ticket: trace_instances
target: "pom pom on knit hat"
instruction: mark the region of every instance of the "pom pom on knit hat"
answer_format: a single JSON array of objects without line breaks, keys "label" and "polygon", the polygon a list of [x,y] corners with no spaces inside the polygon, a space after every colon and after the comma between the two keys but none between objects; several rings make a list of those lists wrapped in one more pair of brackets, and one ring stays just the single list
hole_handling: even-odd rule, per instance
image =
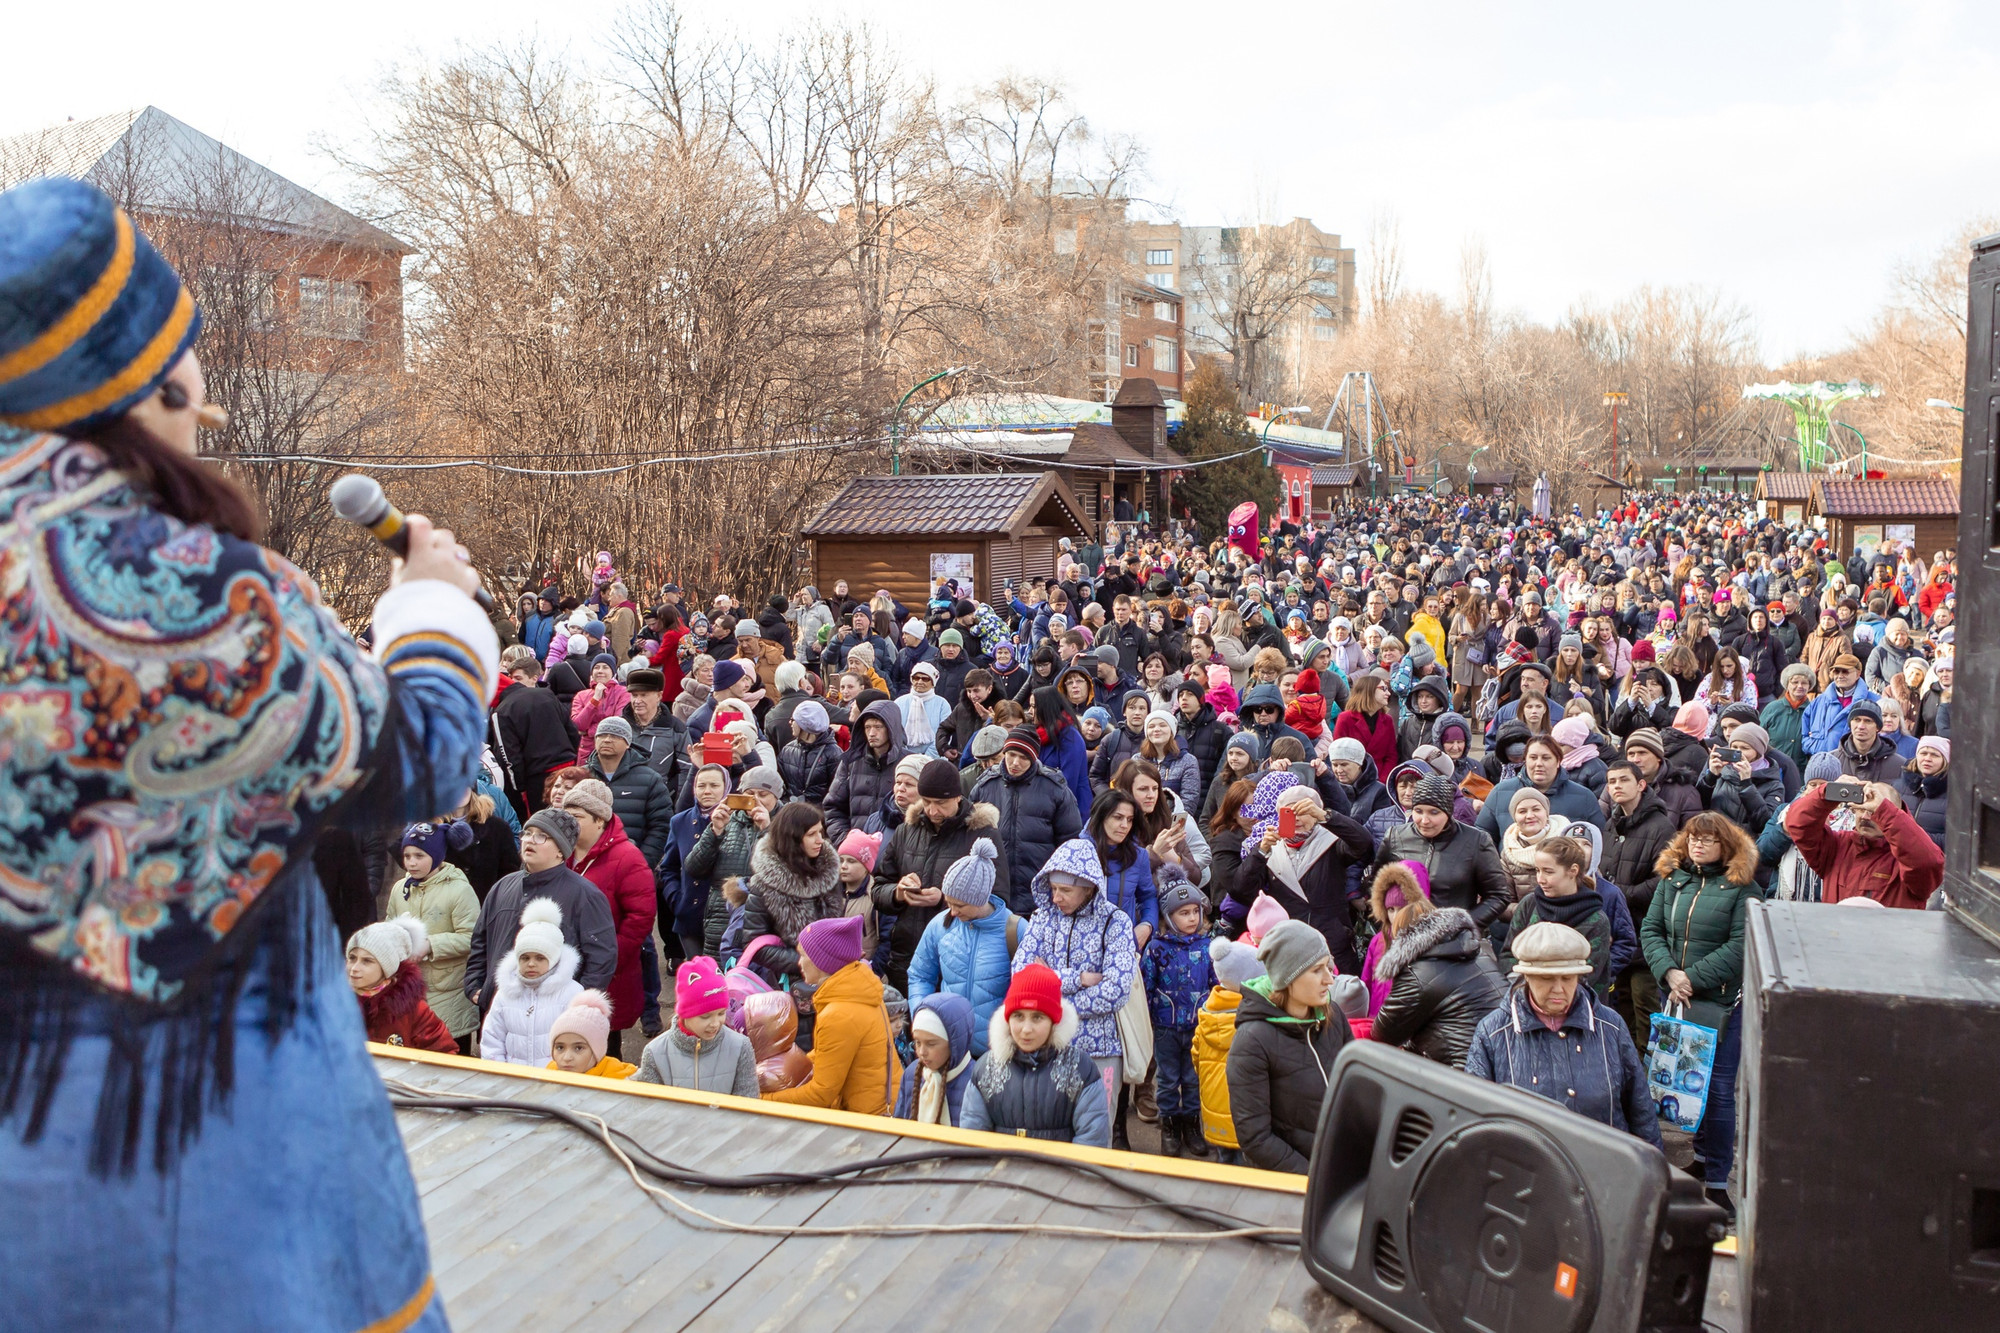
[{"label": "pom pom on knit hat", "polygon": [[941,893],[947,901],[962,906],[981,906],[988,903],[993,893],[997,849],[991,838],[981,837],[973,842],[968,854],[955,861],[944,873],[940,887]]},{"label": "pom pom on knit hat", "polygon": [[387,976],[393,977],[406,959],[423,957],[428,950],[427,930],[417,917],[405,913],[388,921],[374,923],[355,932],[348,941],[348,949],[360,949],[374,958]]},{"label": "pom pom on knit hat", "polygon": [[871,834],[858,829],[851,829],[838,845],[837,854],[842,857],[851,857],[863,863],[872,874],[885,834],[881,833]]},{"label": "pom pom on knit hat", "polygon": [[729,1008],[729,998],[727,986],[716,962],[707,956],[698,956],[682,964],[675,976],[675,1010],[677,1018],[691,1018]]},{"label": "pom pom on knit hat", "polygon": [[810,923],[799,933],[799,951],[822,973],[830,975],[862,959],[865,923],[863,917],[857,915],[826,918]]},{"label": "pom pom on knit hat", "polygon": [[583,989],[551,1024],[550,1035],[551,1042],[558,1036],[572,1034],[583,1037],[596,1060],[603,1060],[607,1048],[611,1022],[611,1002],[602,990]]},{"label": "pom pom on knit hat", "polygon": [[560,958],[565,942],[561,927],[563,916],[559,906],[551,899],[539,897],[530,900],[524,908],[512,951],[516,955],[525,952],[535,953],[554,962]]},{"label": "pom pom on knit hat", "polygon": [[1209,950],[1218,983],[1226,990],[1240,992],[1245,982],[1265,975],[1265,969],[1253,946],[1240,940],[1233,941],[1218,937],[1212,940]]}]

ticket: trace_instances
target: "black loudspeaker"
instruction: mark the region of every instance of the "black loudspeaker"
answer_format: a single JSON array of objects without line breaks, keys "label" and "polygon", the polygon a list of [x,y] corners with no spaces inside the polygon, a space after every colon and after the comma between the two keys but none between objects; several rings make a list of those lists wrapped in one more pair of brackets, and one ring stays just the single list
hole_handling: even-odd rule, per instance
[{"label": "black loudspeaker", "polygon": [[1480,1329],[1488,1333],[1700,1333],[1713,1242],[1723,1236],[1723,1213],[1648,1144],[1531,1094],[1491,1084],[1382,1043],[1355,1042],[1342,1050],[1317,1130],[1304,1213],[1302,1257],[1316,1281],[1378,1322],[1411,1333]]},{"label": "black loudspeaker", "polygon": [[2000,950],[1941,912],[1851,909],[1841,906],[1773,902],[1753,905],[1749,919],[1740,1093],[1741,1283],[1751,1333],[2000,1329],[2000,1018]]}]

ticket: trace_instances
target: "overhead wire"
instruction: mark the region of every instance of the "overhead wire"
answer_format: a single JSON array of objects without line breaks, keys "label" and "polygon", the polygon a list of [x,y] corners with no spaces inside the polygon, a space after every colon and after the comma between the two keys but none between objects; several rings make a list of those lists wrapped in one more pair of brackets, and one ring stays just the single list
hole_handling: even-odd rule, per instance
[{"label": "overhead wire", "polygon": [[[460,1112],[494,1111],[553,1119],[592,1137],[608,1151],[643,1192],[706,1228],[762,1235],[805,1236],[968,1234],[977,1233],[1040,1234],[1124,1241],[1191,1243],[1240,1238],[1283,1247],[1299,1244],[1300,1228],[1267,1225],[1166,1197],[1095,1165],[1042,1154],[943,1146],[879,1157],[809,1172],[779,1172],[724,1177],[683,1167],[655,1153],[596,1114],[532,1102],[425,1090],[399,1080],[386,1080],[395,1108]],[[1156,1207],[1209,1229],[1186,1231],[1129,1230],[1040,1222],[892,1223],[820,1226],[742,1223],[718,1216],[643,1178],[647,1176],[696,1188],[731,1190],[957,1184],[1006,1188],[1086,1209],[1123,1212]],[[926,1176],[871,1179],[857,1177],[935,1162],[1004,1162],[1024,1159],[1092,1176],[1139,1199],[1134,1205],[1080,1201],[1021,1182],[1006,1179]]]}]

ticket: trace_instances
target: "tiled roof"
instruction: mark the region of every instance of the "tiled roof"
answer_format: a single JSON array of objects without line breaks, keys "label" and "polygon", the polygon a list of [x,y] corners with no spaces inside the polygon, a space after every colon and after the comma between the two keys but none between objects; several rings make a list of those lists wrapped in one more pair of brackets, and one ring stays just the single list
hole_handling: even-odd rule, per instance
[{"label": "tiled roof", "polygon": [[1187,460],[1171,449],[1165,449],[1158,459],[1137,449],[1111,426],[1095,423],[1084,423],[1077,426],[1072,434],[1070,451],[1060,460],[1065,466],[1142,468],[1162,470],[1187,466]]},{"label": "tiled roof", "polygon": [[1765,498],[1786,501],[1804,501],[1810,497],[1813,475],[1805,473],[1772,471],[1764,473],[1762,478],[1763,494]]},{"label": "tiled roof", "polygon": [[1320,464],[1313,468],[1311,480],[1313,485],[1340,487],[1352,485],[1359,471],[1358,465],[1349,464]]},{"label": "tiled roof", "polygon": [[1511,486],[1515,484],[1515,472],[1506,470],[1496,471],[1488,471],[1482,470],[1474,474],[1473,481],[1474,485],[1486,485]]},{"label": "tiled roof", "polygon": [[810,537],[1006,533],[1031,505],[1037,511],[1058,483],[1051,473],[975,475],[953,474],[860,477],[850,482],[804,526],[803,535]]},{"label": "tiled roof", "polygon": [[1960,494],[1957,482],[1935,478],[1896,478],[1892,479],[1843,481],[1825,480],[1820,481],[1823,511],[1830,516],[1957,516],[1960,512]]},{"label": "tiled roof", "polygon": [[283,231],[407,254],[415,251],[406,243],[155,107],[148,106],[0,139],[0,188],[41,176],[60,175],[93,181],[118,197],[133,197],[141,211],[223,207],[222,200],[206,196],[225,190],[233,206]]}]

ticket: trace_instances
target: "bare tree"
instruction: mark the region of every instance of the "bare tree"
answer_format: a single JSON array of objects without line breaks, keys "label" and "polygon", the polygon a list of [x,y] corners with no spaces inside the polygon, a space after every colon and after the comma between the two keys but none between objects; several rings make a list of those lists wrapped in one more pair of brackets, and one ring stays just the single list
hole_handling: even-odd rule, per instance
[{"label": "bare tree", "polygon": [[1265,355],[1265,347],[1296,321],[1311,301],[1316,274],[1301,219],[1290,223],[1218,228],[1213,243],[1197,245],[1181,269],[1197,314],[1189,335],[1232,360],[1236,385],[1246,401],[1257,402],[1271,382],[1272,358]]}]

